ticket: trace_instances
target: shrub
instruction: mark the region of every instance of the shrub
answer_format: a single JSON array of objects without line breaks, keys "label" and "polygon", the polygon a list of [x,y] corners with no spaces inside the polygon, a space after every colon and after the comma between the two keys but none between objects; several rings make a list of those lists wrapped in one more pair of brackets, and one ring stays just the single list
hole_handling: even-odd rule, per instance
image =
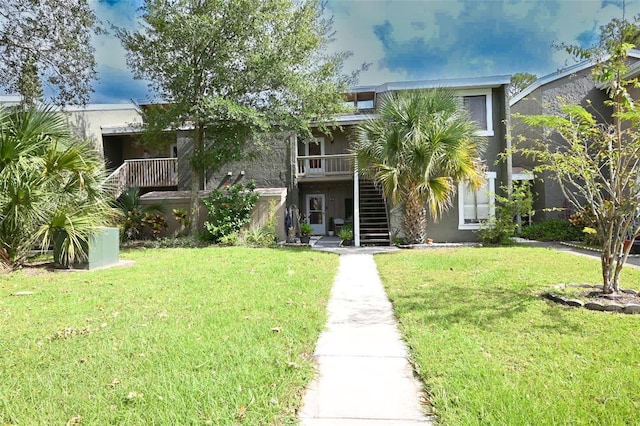
[{"label": "shrub", "polygon": [[568,220],[558,219],[551,219],[543,222],[523,227],[520,236],[529,239],[543,241],[581,241],[584,237],[582,230],[575,227]]},{"label": "shrub", "polygon": [[353,229],[351,225],[345,225],[339,230],[338,235],[342,240],[353,240]]},{"label": "shrub", "polygon": [[255,190],[255,183],[252,181],[245,185],[241,184],[227,185],[223,188],[212,191],[209,196],[202,201],[208,209],[208,216],[209,220],[204,223],[205,227],[215,242],[220,242],[221,238],[233,233],[238,233],[243,226],[250,222],[252,211],[259,197]]},{"label": "shrub", "polygon": [[121,247],[125,249],[142,248],[148,248],[152,249],[163,248],[196,248],[206,246],[206,244],[200,239],[189,236],[184,236],[182,237],[178,237],[170,238],[166,237],[153,240],[148,240],[126,241],[121,244]]},{"label": "shrub", "polygon": [[480,242],[484,245],[509,245],[515,242],[514,238],[518,227],[515,218],[519,215],[532,214],[533,198],[528,184],[522,182],[513,184],[512,192],[510,197],[504,197],[496,195],[497,204],[496,209],[496,216],[487,223],[482,226],[476,233]]},{"label": "shrub", "polygon": [[309,236],[313,234],[313,230],[310,224],[306,223],[302,223],[300,226],[300,235],[305,236]]},{"label": "shrub", "polygon": [[187,210],[180,208],[171,210],[174,218],[178,224],[178,229],[174,232],[174,237],[178,237],[180,236],[187,235],[190,229],[190,224],[189,213]]},{"label": "shrub", "polygon": [[157,239],[162,231],[168,227],[167,223],[163,215],[165,209],[163,205],[159,204],[144,206],[140,205],[140,195],[139,188],[129,188],[120,195],[117,201],[119,207],[122,212],[123,217],[120,224],[123,240],[133,240],[153,238]]},{"label": "shrub", "polygon": [[238,245],[240,241],[240,237],[238,233],[234,232],[223,236],[219,239],[218,243],[221,245],[228,246],[234,246]]}]

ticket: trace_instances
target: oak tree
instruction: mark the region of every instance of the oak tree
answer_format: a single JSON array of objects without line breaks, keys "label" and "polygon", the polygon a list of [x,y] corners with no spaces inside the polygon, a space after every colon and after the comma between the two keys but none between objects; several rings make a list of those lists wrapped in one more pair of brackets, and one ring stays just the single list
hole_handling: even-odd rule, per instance
[{"label": "oak tree", "polygon": [[343,108],[342,94],[355,77],[341,74],[343,60],[350,54],[345,52],[331,53],[327,49],[332,37],[332,22],[323,13],[323,4],[316,0],[144,0],[138,31],[118,29],[117,33],[128,53],[127,61],[136,78],[148,80],[151,90],[162,100],[162,105],[145,110],[145,123],[147,132],[186,129],[192,134],[193,146],[190,158],[191,176],[191,213],[192,233],[196,234],[200,203],[198,192],[203,186],[203,176],[206,171],[218,171],[224,164],[244,158],[248,142],[274,130],[293,130],[308,135],[312,121],[325,128],[323,123]]},{"label": "oak tree", "polygon": [[18,93],[25,104],[32,104],[43,97],[44,88],[51,96],[50,101],[58,105],[75,104],[86,104],[92,92],[92,82],[96,77],[94,50],[91,44],[91,36],[96,32],[101,32],[96,16],[86,0],[3,0],[0,4],[0,79],[0,85],[9,93]]}]

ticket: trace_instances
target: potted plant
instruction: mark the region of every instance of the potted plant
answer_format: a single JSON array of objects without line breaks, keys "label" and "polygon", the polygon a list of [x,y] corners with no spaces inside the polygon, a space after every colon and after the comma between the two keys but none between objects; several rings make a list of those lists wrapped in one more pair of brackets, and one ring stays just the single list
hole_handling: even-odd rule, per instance
[{"label": "potted plant", "polygon": [[310,224],[306,223],[302,223],[300,227],[300,242],[304,244],[308,244],[310,241],[310,236],[312,235],[313,231],[313,230]]},{"label": "potted plant", "polygon": [[345,225],[339,230],[338,235],[341,239],[341,245],[344,246],[349,246],[353,245],[353,229],[351,225]]},{"label": "potted plant", "polygon": [[334,234],[335,223],[333,217],[330,217],[329,220],[328,227],[329,227],[328,231],[328,235],[331,236],[335,235]]}]

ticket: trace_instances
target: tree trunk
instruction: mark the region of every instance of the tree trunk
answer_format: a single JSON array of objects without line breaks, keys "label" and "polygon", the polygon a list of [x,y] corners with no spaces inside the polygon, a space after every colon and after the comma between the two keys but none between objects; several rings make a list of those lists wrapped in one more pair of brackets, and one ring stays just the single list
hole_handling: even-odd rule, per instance
[{"label": "tree trunk", "polygon": [[407,244],[424,244],[426,241],[426,212],[423,201],[418,197],[410,196],[405,200],[405,210],[402,222]]},{"label": "tree trunk", "polygon": [[191,173],[190,218],[191,224],[190,235],[193,237],[198,237],[200,214],[200,204],[199,191],[203,189],[202,178],[202,161],[201,157],[204,149],[204,129],[202,125],[196,125],[194,130],[193,147],[191,162]]},{"label": "tree trunk", "polygon": [[602,273],[603,285],[603,293],[608,294],[613,293],[612,279],[613,265],[614,261],[613,257],[610,253],[610,250],[603,249],[601,256]]}]

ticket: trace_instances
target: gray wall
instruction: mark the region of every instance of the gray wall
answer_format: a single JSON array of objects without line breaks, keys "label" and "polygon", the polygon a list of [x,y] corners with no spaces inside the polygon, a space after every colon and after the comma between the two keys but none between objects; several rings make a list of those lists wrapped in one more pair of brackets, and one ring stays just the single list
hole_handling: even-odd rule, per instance
[{"label": "gray wall", "polygon": [[[238,182],[248,182],[254,179],[258,188],[286,188],[290,191],[293,190],[293,169],[295,154],[291,149],[292,139],[289,134],[277,134],[262,142],[249,144],[247,151],[249,156],[245,159],[225,165],[220,170],[206,173],[205,189],[215,189],[227,183],[232,184]],[[178,190],[189,190],[191,186],[191,168],[189,160],[192,152],[191,138],[188,132],[179,132],[177,136],[179,180]]]},{"label": "gray wall", "polygon": [[[588,68],[541,86],[519,101],[511,107],[513,129],[512,133],[514,142],[528,147],[532,141],[539,140],[543,138],[541,129],[527,126],[516,115],[556,115],[561,113],[561,106],[568,103],[581,105],[594,114],[599,121],[611,118],[611,108],[604,105],[607,96],[605,92],[596,88],[592,75],[592,68]],[[541,176],[536,176],[534,183],[534,208],[536,212],[534,220],[539,221],[551,218],[566,216],[570,212],[554,210],[566,208],[567,204],[557,181],[548,172]],[[514,156],[513,167],[523,167],[531,171],[535,165],[530,159]],[[559,139],[557,135],[550,140],[559,143]]]}]

